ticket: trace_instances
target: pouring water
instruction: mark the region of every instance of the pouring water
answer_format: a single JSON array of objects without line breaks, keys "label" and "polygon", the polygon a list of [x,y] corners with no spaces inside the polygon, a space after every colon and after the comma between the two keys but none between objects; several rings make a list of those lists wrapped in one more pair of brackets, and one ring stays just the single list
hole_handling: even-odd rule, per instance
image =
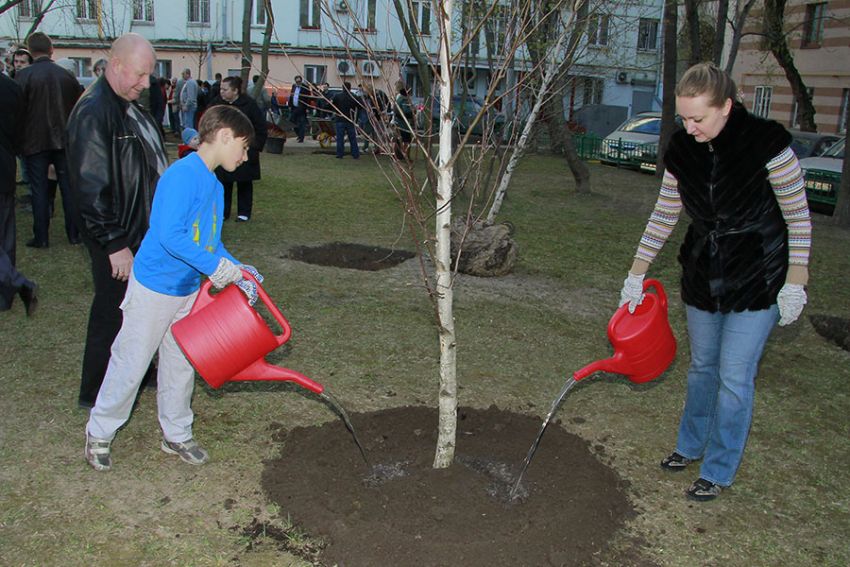
[{"label": "pouring water", "polygon": [[360,441],[357,436],[353,426],[346,412],[340,402],[331,394],[327,390],[323,390],[319,395],[335,409],[343,421],[346,427],[352,435],[355,442],[358,447],[362,457],[368,468],[371,470],[372,466],[366,456],[365,451]]},{"label": "pouring water", "polygon": [[522,478],[532,459],[540,443],[542,437],[553,415],[562,402],[564,398],[571,388],[577,383],[575,379],[571,377],[566,382],[547,415],[537,436],[531,446],[521,468],[520,472],[512,489],[509,495],[509,500],[513,500],[520,485]]}]

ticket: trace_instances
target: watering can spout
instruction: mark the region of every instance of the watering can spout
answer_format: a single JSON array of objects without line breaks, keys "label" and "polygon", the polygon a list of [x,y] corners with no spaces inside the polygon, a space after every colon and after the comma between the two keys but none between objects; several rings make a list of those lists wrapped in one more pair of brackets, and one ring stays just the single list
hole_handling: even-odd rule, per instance
[{"label": "watering can spout", "polygon": [[270,364],[263,357],[248,366],[227,381],[291,381],[317,394],[322,394],[324,387],[306,376],[296,371]]},{"label": "watering can spout", "polygon": [[599,371],[610,372],[620,374],[628,374],[628,368],[621,358],[615,355],[613,357],[596,361],[580,369],[573,374],[573,379],[577,382]]}]

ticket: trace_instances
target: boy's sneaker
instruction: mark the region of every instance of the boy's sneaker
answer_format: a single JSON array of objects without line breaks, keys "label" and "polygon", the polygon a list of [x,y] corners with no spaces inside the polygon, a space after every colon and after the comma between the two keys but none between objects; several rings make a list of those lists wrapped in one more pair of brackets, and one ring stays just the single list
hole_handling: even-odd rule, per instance
[{"label": "boy's sneaker", "polygon": [[660,464],[661,467],[666,470],[675,472],[683,470],[691,463],[694,461],[683,456],[676,452],[673,452],[662,460]]},{"label": "boy's sneaker", "polygon": [[87,462],[97,471],[107,471],[111,469],[111,441],[107,440],[94,438],[87,434],[86,436],[85,457]]},{"label": "boy's sneaker", "polygon": [[185,462],[194,465],[202,465],[209,461],[209,454],[193,439],[180,443],[171,442],[163,439],[161,445],[162,451],[169,454],[176,454]]},{"label": "boy's sneaker", "polygon": [[720,494],[722,487],[702,478],[699,478],[690,486],[686,492],[686,496],[690,499],[698,501],[707,501],[715,499]]}]

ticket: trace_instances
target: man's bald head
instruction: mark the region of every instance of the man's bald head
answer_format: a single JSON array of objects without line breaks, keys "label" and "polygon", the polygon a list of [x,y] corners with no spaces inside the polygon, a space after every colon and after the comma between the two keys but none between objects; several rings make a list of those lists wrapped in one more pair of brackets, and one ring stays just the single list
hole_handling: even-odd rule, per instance
[{"label": "man's bald head", "polygon": [[149,84],[149,77],[153,71],[156,60],[156,54],[151,44],[143,37],[135,33],[128,33],[118,38],[113,44],[110,52],[109,63],[105,72],[106,79],[117,95],[128,101],[137,100],[142,92]]}]

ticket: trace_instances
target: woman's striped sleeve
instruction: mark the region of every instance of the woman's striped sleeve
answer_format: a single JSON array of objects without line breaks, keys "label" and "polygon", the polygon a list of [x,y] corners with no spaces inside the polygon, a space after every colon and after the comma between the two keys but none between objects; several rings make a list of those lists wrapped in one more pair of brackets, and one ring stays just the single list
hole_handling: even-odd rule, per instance
[{"label": "woman's striped sleeve", "polygon": [[661,250],[678,221],[682,208],[682,204],[678,189],[678,182],[673,174],[665,170],[658,198],[641,239],[635,257],[651,263]]},{"label": "woman's striped sleeve", "polygon": [[808,266],[811,246],[812,227],[809,209],[806,197],[804,181],[798,159],[789,146],[767,164],[768,178],[771,185],[788,228],[789,256],[789,264]]}]

